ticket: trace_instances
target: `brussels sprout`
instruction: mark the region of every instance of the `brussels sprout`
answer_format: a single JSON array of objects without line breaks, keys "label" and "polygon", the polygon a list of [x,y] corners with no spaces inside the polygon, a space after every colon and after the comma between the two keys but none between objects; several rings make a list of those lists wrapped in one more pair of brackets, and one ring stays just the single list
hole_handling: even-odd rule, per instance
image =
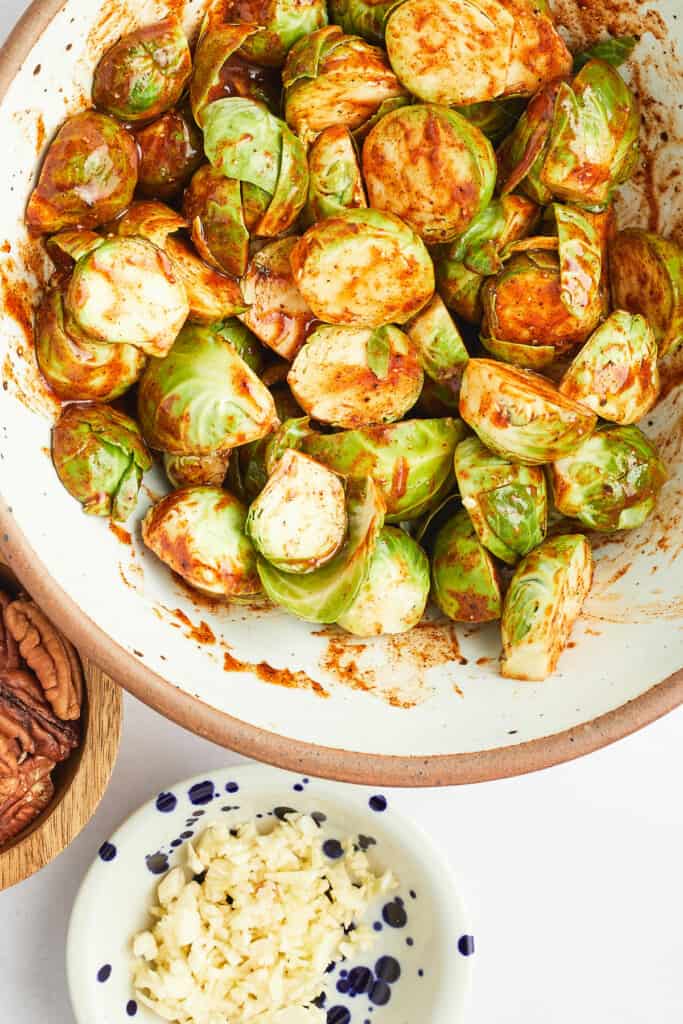
[{"label": "brussels sprout", "polygon": [[552,194],[568,201],[598,208],[608,203],[616,188],[630,177],[637,161],[640,114],[637,100],[617,71],[604,61],[591,60],[582,68],[570,86],[562,82],[557,95],[551,135],[541,174],[542,181]]},{"label": "brussels sprout", "polygon": [[539,344],[523,344],[519,342],[509,342],[497,338],[482,336],[480,340],[483,348],[496,359],[522,368],[539,371],[554,365],[558,359],[560,350],[552,345],[548,346]]},{"label": "brussels sprout", "polygon": [[504,95],[530,95],[545,82],[570,72],[572,65],[571,55],[545,12],[532,0],[480,0],[475,4],[467,0],[407,0],[390,12],[386,22],[385,37],[390,62],[398,77],[409,91],[424,101],[446,104],[472,104],[493,100]]},{"label": "brussels sprout", "polygon": [[360,36],[370,42],[378,44],[382,44],[384,40],[384,26],[388,13],[402,0],[330,0],[330,13],[332,21],[346,33]]},{"label": "brussels sprout", "polygon": [[271,196],[270,204],[255,229],[256,233],[263,236],[279,235],[293,224],[305,204],[308,190],[308,169],[305,150],[302,144],[284,123],[256,101],[238,97],[230,97],[212,103],[203,110],[202,117],[206,154],[214,168],[226,176],[254,186]]},{"label": "brussels sprout", "polygon": [[525,108],[525,101],[519,98],[513,98],[505,100],[497,100],[461,106],[456,105],[454,109],[480,130],[494,144],[498,143],[510,133],[516,125]]},{"label": "brussels sprout", "polygon": [[666,468],[654,446],[636,426],[615,426],[603,424],[575,450],[552,464],[550,475],[554,503],[560,513],[578,519],[589,528],[602,531],[629,529],[640,526],[654,509],[658,493],[668,477]]},{"label": "brussels sprout", "polygon": [[262,348],[254,334],[239,320],[235,318],[229,318],[219,325],[214,325],[214,330],[218,330],[223,338],[229,341],[246,364],[260,378],[264,371],[264,354]]},{"label": "brussels sprout", "polygon": [[224,453],[220,452],[202,456],[188,455],[176,455],[163,453],[164,470],[169,481],[175,489],[200,486],[221,487],[225,479],[230,460],[230,451]]},{"label": "brussels sprout", "polygon": [[334,25],[319,30],[297,42],[289,53],[283,73],[285,92],[285,114],[287,122],[307,145],[322,131],[333,125],[341,125],[352,129],[359,128],[374,115],[385,101],[405,95],[405,91],[391,69],[384,52],[356,36],[344,34],[338,26]]},{"label": "brussels sprout", "polygon": [[475,436],[460,442],[456,448],[454,460],[456,478],[463,506],[467,511],[482,544],[503,561],[513,564],[544,540],[547,527],[547,496],[544,472],[540,467],[515,464],[493,453]]},{"label": "brussels sprout", "polygon": [[430,299],[434,291],[434,275],[433,264],[424,244],[411,228],[392,215],[368,209],[346,211],[310,227],[293,248],[290,256],[295,282],[316,317],[325,322],[352,326],[377,327],[392,323],[403,323],[418,312]]},{"label": "brussels sprout", "polygon": [[274,567],[290,573],[309,573],[330,561],[340,549],[345,539],[347,526],[345,494],[341,479],[322,464],[294,449],[286,449],[263,489],[252,504],[247,518],[246,529],[260,555]]},{"label": "brussels sprout", "polygon": [[187,228],[187,220],[170,207],[162,202],[151,200],[138,200],[115,223],[113,227],[116,234],[123,237],[144,238],[160,248],[165,250],[169,237]]},{"label": "brussels sprout", "polygon": [[607,317],[612,309],[611,296],[609,262],[609,253],[617,231],[617,220],[613,204],[609,205],[600,211],[581,210],[582,216],[591,223],[596,232],[601,253],[601,270],[600,293],[603,317]]},{"label": "brussels sprout", "polygon": [[46,239],[45,247],[59,273],[65,272],[70,274],[76,262],[102,245],[105,240],[99,233],[85,229],[66,229]]},{"label": "brussels sprout", "polygon": [[459,411],[459,397],[462,378],[466,362],[458,368],[458,372],[448,379],[437,382],[426,375],[422,391],[415,409],[416,414],[432,418],[453,416],[457,416]]},{"label": "brussels sprout", "polygon": [[418,351],[424,372],[435,381],[446,381],[460,374],[469,357],[468,353],[458,329],[439,295],[435,294],[428,304],[414,317],[405,326],[406,333]]},{"label": "brussels sprout", "polygon": [[347,489],[347,507],[348,527],[347,538],[339,552],[323,566],[303,575],[280,570],[262,558],[258,558],[258,570],[264,590],[272,602],[283,607],[303,619],[318,623],[333,623],[351,606],[368,574],[371,560],[384,519],[384,505],[381,495],[373,481],[368,478],[362,481],[350,480]]},{"label": "brussels sprout", "polygon": [[61,288],[55,287],[47,293],[38,311],[35,332],[36,357],[40,369],[52,390],[62,399],[78,401],[99,400],[105,402],[115,399],[135,383],[141,374],[146,361],[145,355],[133,345],[99,343],[88,338],[66,323]]},{"label": "brussels sprout", "polygon": [[652,233],[636,229],[628,229],[618,233],[610,248],[610,270],[613,304],[618,308],[642,314],[652,327],[658,346],[660,357],[675,352],[683,342],[683,249],[673,241]]},{"label": "brussels sprout", "polygon": [[202,135],[183,109],[176,109],[168,112],[157,120],[136,132],[136,139],[140,152],[140,164],[138,190],[143,195],[161,199],[174,198],[179,194],[203,161]]},{"label": "brussels sprout", "polygon": [[306,226],[347,209],[366,208],[367,204],[364,187],[353,138],[347,127],[340,125],[334,125],[322,131],[311,148],[309,155],[309,189],[308,200],[303,213]]},{"label": "brussels sprout", "polygon": [[300,39],[327,25],[327,10],[325,0],[251,0],[246,4],[241,0],[227,0],[223,8],[222,17],[228,22],[250,21],[260,26],[260,30],[251,35],[242,43],[241,52],[246,59],[258,64],[273,67],[281,67],[291,47]]},{"label": "brussels sprout", "polygon": [[590,408],[604,419],[623,425],[635,423],[653,407],[659,394],[659,376],[657,364],[657,346],[653,331],[644,317],[617,309],[591,336],[565,373],[558,389],[568,397]]},{"label": "brussels sprout", "polygon": [[501,253],[508,244],[528,234],[539,220],[539,208],[524,196],[510,195],[493,201],[487,208],[477,215],[463,234],[440,252],[435,261],[436,274],[439,291],[447,306],[469,322],[478,323],[482,320],[481,291],[485,276],[496,274],[502,267]]},{"label": "brussels sprout", "polygon": [[171,493],[151,508],[143,521],[142,532],[144,542],[165,564],[194,587],[204,592],[246,602],[260,593],[260,586],[256,568],[256,554],[245,532],[246,509],[236,497],[218,487],[191,487]]},{"label": "brussels sprout", "polygon": [[248,307],[241,318],[260,340],[284,359],[292,360],[303,344],[314,316],[295,284],[289,257],[298,240],[294,235],[270,243],[254,255],[242,284],[244,299]]},{"label": "brussels sprout", "polygon": [[503,142],[497,151],[498,165],[498,190],[503,197],[518,189],[535,202],[544,205],[551,201],[552,193],[542,180],[541,173],[549,144],[557,97],[562,83],[558,79],[541,88],[531,100],[511,133]]},{"label": "brussels sprout", "polygon": [[164,248],[185,288],[190,308],[189,318],[192,322],[209,325],[217,321],[240,314],[245,310],[246,305],[238,282],[209,266],[197,256],[189,244],[177,236],[172,236],[167,239]]},{"label": "brussels sprout", "polygon": [[203,113],[210,103],[231,96],[253,99],[263,103],[274,111],[278,105],[280,89],[274,72],[249,64],[237,52],[244,42],[258,30],[258,26],[250,23],[228,25],[212,24],[210,16],[206,20],[195,54],[194,71],[190,85],[190,101],[194,118],[201,126]]},{"label": "brussels sprout", "polygon": [[264,463],[266,475],[271,475],[282,457],[289,450],[299,451],[303,450],[305,439],[310,435],[315,434],[310,425],[310,417],[297,415],[285,419],[266,441],[264,455]]},{"label": "brussels sprout", "polygon": [[407,632],[418,624],[424,613],[430,590],[430,571],[428,558],[418,543],[400,529],[393,527],[385,527],[380,531],[367,576],[351,606],[337,619],[338,625],[355,635],[365,637]]},{"label": "brussels sprout", "polygon": [[528,554],[517,567],[505,598],[501,625],[503,644],[500,672],[504,677],[523,680],[542,681],[554,672],[560,655],[567,644],[571,632],[591,585],[592,577],[592,559],[590,546],[586,538],[578,534],[554,536]]},{"label": "brussels sprout", "polygon": [[606,62],[614,67],[618,67],[629,60],[637,44],[637,39],[632,36],[622,36],[614,37],[610,36],[594,43],[584,51],[580,52],[574,56],[574,71],[578,72],[588,61],[595,58]]},{"label": "brussels sprout", "polygon": [[95,71],[92,94],[95,106],[127,122],[151,120],[166,112],[178,102],[192,74],[192,63],[188,42],[176,19],[168,18],[155,24],[146,26],[124,36],[104,54]]},{"label": "brussels sprout", "polygon": [[49,148],[42,167],[38,183],[30,197],[26,213],[26,221],[30,230],[39,233],[51,233],[77,225],[86,228],[94,228],[113,219],[131,204],[138,177],[138,151],[133,137],[118,123],[105,115],[90,110],[74,116],[65,122]]},{"label": "brussels sprout", "polygon": [[369,133],[382,118],[393,111],[402,107],[410,105],[414,100],[407,93],[395,96],[383,101],[372,116],[366,121],[356,128],[352,129],[351,133],[356,145],[360,147]]},{"label": "brussels sprout", "polygon": [[144,436],[153,448],[178,455],[204,455],[225,451],[267,435],[277,423],[274,401],[267,389],[239,355],[231,340],[230,328],[218,323],[212,327],[186,326],[166,358],[150,360],[140,382],[138,396],[139,416]]},{"label": "brussels sprout", "polygon": [[81,503],[86,514],[110,517],[115,520],[126,521],[135,508],[143,474],[151,468],[152,461],[136,423],[128,417],[106,405],[93,403],[65,406],[54,427],[52,437],[52,456],[57,475],[68,492]]},{"label": "brussels sprout", "polygon": [[228,274],[240,277],[245,273],[248,264],[250,232],[256,227],[270,205],[270,196],[255,186],[225,176],[206,164],[194,176],[184,198],[184,212],[191,226],[193,242],[205,262]]},{"label": "brussels sprout", "polygon": [[414,105],[400,108],[386,115],[369,133],[363,147],[363,170],[371,206],[395,214],[412,226],[428,244],[448,242],[463,232],[491,200],[496,178],[496,162],[493,148],[484,135],[465,118],[453,110],[433,105]]},{"label": "brussels sprout", "polygon": [[170,348],[188,316],[189,305],[184,285],[167,255],[150,241],[140,237],[120,237],[111,239],[79,260],[75,267],[66,295],[66,307],[78,326],[96,341],[133,344],[149,355],[164,356]]},{"label": "brussels sprout", "polygon": [[597,418],[592,411],[561,394],[546,377],[487,359],[470,359],[464,371],[460,399],[460,413],[464,421],[470,425],[485,445],[504,458],[527,465],[536,465],[550,462],[572,452],[594,430]]},{"label": "brussels sprout", "polygon": [[[287,387],[279,383],[271,387],[271,392],[279,419],[286,422],[272,433],[233,451],[228,469],[227,483],[231,491],[248,503],[254,500],[266,484],[270,470],[274,469],[275,459],[272,465],[267,464],[266,455],[276,438],[281,437],[290,418],[299,415],[301,411]],[[290,445],[284,443],[279,455]],[[291,447],[299,447],[297,442]],[[308,423],[307,418],[303,420]]]},{"label": "brussels sprout", "polygon": [[446,522],[438,532],[434,544],[432,560],[432,597],[442,612],[454,621],[475,622],[485,622],[500,618],[502,603],[500,581],[494,560],[478,538],[467,512],[462,509]]},{"label": "brussels sprout", "polygon": [[351,428],[391,422],[399,419],[415,404],[422,388],[423,373],[417,351],[404,333],[394,326],[382,327],[378,329],[320,326],[312,334],[295,358],[287,379],[295,399],[308,414],[318,421],[341,427]]},{"label": "brussels sprout", "polygon": [[370,476],[377,485],[385,501],[387,522],[399,522],[417,519],[440,502],[444,491],[453,486],[453,458],[455,446],[468,432],[461,421],[446,417],[438,419],[412,419],[384,426],[371,427],[325,435],[306,431],[300,442],[302,450],[341,475],[360,480]]}]

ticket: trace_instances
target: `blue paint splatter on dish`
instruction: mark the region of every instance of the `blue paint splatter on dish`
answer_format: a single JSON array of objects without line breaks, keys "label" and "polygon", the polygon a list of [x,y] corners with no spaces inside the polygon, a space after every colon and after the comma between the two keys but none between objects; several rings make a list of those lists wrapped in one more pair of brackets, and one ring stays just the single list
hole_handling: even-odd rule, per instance
[{"label": "blue paint splatter on dish", "polygon": [[103,843],[98,852],[101,860],[105,862],[110,862],[115,859],[117,852],[116,846],[110,842]]},{"label": "blue paint splatter on dish", "polygon": [[136,1016],[138,1010],[138,1006],[136,1000],[130,1000],[126,1006],[126,1012],[127,1016],[132,1017]]},{"label": "blue paint splatter on dish", "polygon": [[155,806],[157,810],[163,813],[170,813],[174,811],[177,805],[177,798],[172,792],[163,792],[158,795]]},{"label": "blue paint splatter on dish", "polygon": [[458,939],[458,949],[462,956],[470,956],[474,954],[475,948],[473,935],[465,934]]},{"label": "blue paint splatter on dish", "polygon": [[106,983],[111,976],[112,972],[112,966],[109,964],[105,964],[100,967],[97,973],[97,981],[100,983]]},{"label": "blue paint splatter on dish", "polygon": [[239,784],[233,781],[229,781],[225,786],[225,791],[228,793],[233,794],[239,791]]},{"label": "blue paint splatter on dish", "polygon": [[329,859],[335,860],[344,856],[344,850],[340,842],[335,839],[328,839],[324,841],[322,846],[323,852]]},{"label": "blue paint splatter on dish", "polygon": [[376,812],[385,812],[388,806],[386,797],[380,794],[371,796],[368,802],[371,809]]},{"label": "blue paint splatter on dish", "polygon": [[[215,791],[214,783],[210,780],[205,780],[193,785],[188,792],[190,802],[195,806],[207,804],[213,799]],[[192,816],[195,817],[201,816],[199,812],[195,811]]]}]

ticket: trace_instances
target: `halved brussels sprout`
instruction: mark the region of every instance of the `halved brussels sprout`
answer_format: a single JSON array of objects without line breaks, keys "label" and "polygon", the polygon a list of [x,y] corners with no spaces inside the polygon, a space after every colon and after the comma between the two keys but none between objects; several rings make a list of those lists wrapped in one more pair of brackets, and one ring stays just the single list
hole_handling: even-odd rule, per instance
[{"label": "halved brussels sprout", "polygon": [[568,201],[599,208],[609,202],[616,188],[630,177],[637,161],[640,118],[638,101],[619,74],[611,65],[599,60],[591,60],[581,70],[570,85],[562,82],[558,91],[551,134],[541,173],[541,180],[552,194]]},{"label": "halved brussels sprout", "polygon": [[594,430],[597,418],[592,411],[561,394],[550,381],[538,374],[486,359],[470,359],[464,371],[460,397],[460,414],[488,448],[506,458],[527,465],[537,465],[551,462],[575,450]]},{"label": "halved brussels sprout", "polygon": [[510,99],[489,101],[461,106],[456,105],[454,109],[480,130],[494,144],[498,143],[510,133],[516,125],[525,108],[525,101],[519,97]]},{"label": "halved brussels sprout", "polygon": [[287,379],[293,395],[305,411],[316,420],[336,426],[350,428],[397,421],[415,404],[422,388],[423,374],[417,352],[405,334],[396,327],[388,326],[375,329],[325,326],[320,326],[312,334],[295,358]]},{"label": "halved brussels sprout", "polygon": [[230,338],[230,330],[221,323],[211,327],[185,326],[166,358],[150,361],[140,381],[138,395],[139,416],[144,436],[153,448],[178,455],[204,455],[225,451],[267,435],[278,422],[271,394],[238,353]]},{"label": "halved brussels sprout", "polygon": [[454,460],[456,478],[463,506],[469,514],[481,542],[495,555],[509,564],[513,564],[544,540],[547,527],[547,496],[544,472],[541,468],[513,463],[493,453],[476,436],[460,442],[456,448]]},{"label": "halved brussels sprout", "polygon": [[194,587],[204,592],[246,602],[261,592],[256,567],[256,553],[245,532],[246,508],[230,493],[217,487],[193,487],[177,491],[164,498],[149,510],[141,526],[144,543],[170,568]]},{"label": "halved brussels sprout", "polygon": [[[227,482],[232,492],[248,503],[254,500],[266,484],[269,474],[274,468],[276,459],[270,464],[267,459],[267,454],[275,443],[275,439],[282,436],[287,423],[292,422],[291,417],[299,416],[301,411],[286,385],[276,384],[270,387],[277,414],[283,425],[261,439],[242,446],[233,451],[228,470]],[[290,445],[283,442],[281,453]],[[298,442],[291,446],[299,448]],[[308,424],[308,419],[304,417],[304,421]]]},{"label": "halved brussels sprout", "polygon": [[190,308],[189,317],[190,321],[201,324],[210,324],[242,313],[245,309],[246,305],[239,283],[234,279],[218,271],[205,263],[185,240],[177,236],[169,236],[165,244],[164,248],[185,288]]},{"label": "halved brussels sprout", "polygon": [[57,286],[46,293],[37,315],[35,333],[35,347],[38,366],[53,391],[62,399],[78,401],[98,400],[106,402],[117,398],[136,382],[142,373],[146,360],[144,353],[133,345],[100,343],[90,339],[65,322],[62,290]]},{"label": "halved brussels sprout", "polygon": [[483,622],[495,620],[501,617],[502,600],[499,576],[494,560],[480,541],[466,510],[460,510],[443,525],[435,538],[432,559],[432,597],[442,612],[454,621],[473,622]]},{"label": "halved brussels sprout", "polygon": [[182,108],[168,112],[160,118],[136,132],[135,136],[140,152],[140,163],[138,187],[140,193],[153,198],[164,199],[174,198],[179,194],[203,162],[203,149],[201,133]]},{"label": "halved brussels sprout", "polygon": [[226,22],[250,21],[261,28],[254,34],[250,34],[241,47],[241,54],[249,61],[270,67],[281,67],[291,47],[300,39],[327,25],[327,9],[325,0],[251,0],[247,3],[242,0],[226,0],[221,14]]},{"label": "halved brussels sprout", "polygon": [[560,513],[580,520],[588,528],[603,531],[629,529],[640,526],[654,509],[658,493],[668,477],[666,468],[653,444],[636,426],[615,426],[603,424],[575,450],[552,464],[550,475],[554,503]]},{"label": "halved brussels sprout", "polygon": [[202,118],[206,154],[213,166],[225,176],[257,187],[271,197],[270,205],[255,227],[256,234],[269,237],[280,234],[293,224],[305,204],[308,190],[308,170],[305,148],[283,121],[273,115],[261,104],[254,100],[237,97],[231,97],[213,102],[203,111]]},{"label": "halved brussels sprout", "polygon": [[308,199],[304,212],[304,221],[307,226],[348,209],[367,207],[366,196],[353,137],[348,128],[342,125],[333,125],[321,132],[309,151],[309,190]]},{"label": "halved brussels sprout", "polygon": [[153,200],[140,200],[133,203],[130,207],[112,226],[116,234],[123,237],[144,238],[160,248],[165,250],[168,239],[178,232],[187,228],[187,220],[173,209],[164,203]]},{"label": "halved brussels sprout", "polygon": [[85,229],[65,229],[47,239],[45,243],[45,247],[59,274],[70,274],[74,266],[80,259],[104,244],[105,238],[96,232]]},{"label": "halved brussels sprout", "polygon": [[590,408],[604,419],[623,425],[635,423],[653,407],[659,394],[659,375],[657,363],[657,344],[652,329],[642,315],[617,310],[596,330],[582,348],[562,378],[558,389],[568,397]]},{"label": "halved brussels sprout", "polygon": [[258,30],[258,25],[249,23],[233,24],[218,24],[211,16],[211,11],[204,24],[201,36],[195,53],[194,70],[190,86],[190,101],[194,119],[201,126],[203,113],[207,106],[217,100],[232,96],[252,99],[262,103],[275,113],[279,105],[280,86],[275,72],[249,63],[237,52],[245,41]]},{"label": "halved brussels sprout", "polygon": [[152,461],[136,422],[105,404],[69,404],[63,410],[53,429],[52,438],[52,458],[58,476],[65,488],[83,507],[84,512],[91,515],[108,516],[117,521],[126,521],[135,508],[143,474],[151,468]]},{"label": "halved brussels sprout", "polygon": [[683,249],[673,241],[653,233],[633,228],[619,232],[610,247],[610,272],[614,305],[618,308],[642,314],[651,326],[657,341],[660,357],[675,352],[683,342]]},{"label": "halved brussels sprout", "polygon": [[309,328],[315,317],[294,283],[290,255],[298,240],[295,235],[269,243],[253,256],[242,284],[243,296],[248,309],[240,317],[260,340],[284,359],[292,361],[305,341]]},{"label": "halved brussels sprout", "polygon": [[[266,474],[271,475],[282,457],[289,450],[303,451],[306,438],[314,433],[310,425],[310,420],[308,416],[296,415],[285,419],[277,429],[268,438],[265,446],[264,461]],[[323,463],[326,460],[315,460]]]},{"label": "halved brussels sprout", "polygon": [[424,244],[411,228],[392,215],[369,209],[346,211],[310,227],[293,248],[290,257],[296,284],[316,317],[325,322],[352,326],[377,327],[393,323],[403,323],[418,312],[430,299],[434,291],[434,271],[431,259]]},{"label": "halved brussels sprout", "polygon": [[444,490],[454,486],[453,457],[456,445],[468,433],[462,421],[446,417],[437,419],[412,419],[392,424],[323,435],[307,430],[301,432],[301,449],[341,475],[360,480],[370,476],[378,486],[385,502],[387,522],[399,522],[416,519],[440,502]]},{"label": "halved brussels sprout", "polygon": [[545,10],[531,0],[440,0],[407,0],[391,11],[386,22],[385,39],[390,61],[401,82],[415,95],[424,101],[446,104],[472,104],[493,100],[504,95],[530,95],[544,83],[571,71],[572,57]]},{"label": "halved brussels sprout", "polygon": [[492,197],[496,178],[496,163],[494,151],[488,139],[462,115],[445,107],[418,104],[397,109],[381,119],[368,135],[363,146],[363,171],[371,206],[394,214],[412,226],[428,244],[448,242],[466,230],[474,218],[486,208]]},{"label": "halved brussels sprout", "polygon": [[287,449],[282,455],[263,489],[250,507],[246,523],[246,530],[260,555],[274,567],[290,573],[308,574],[331,560],[340,549],[345,539],[347,526],[346,497],[341,479],[329,469],[308,456],[294,449]]},{"label": "halved brussels sprout", "polygon": [[49,148],[41,170],[39,180],[29,199],[25,219],[30,230],[39,233],[53,233],[67,227],[94,228],[113,219],[131,204],[138,177],[138,152],[134,139],[126,129],[111,118],[92,109],[69,118],[61,128]]},{"label": "halved brussels sprout", "polygon": [[559,656],[566,646],[573,625],[579,616],[593,579],[593,560],[590,543],[580,533],[550,538],[526,556],[517,566],[503,604],[501,674],[509,679],[542,681],[555,672]]},{"label": "halved brussels sprout", "polygon": [[95,340],[112,343],[131,343],[149,355],[163,356],[168,352],[187,318],[190,309],[184,285],[172,262],[162,250],[143,237],[119,237],[110,239],[80,259],[76,265],[66,293],[66,307],[79,327]]},{"label": "halved brussels sprout", "polygon": [[538,221],[540,212],[536,204],[522,196],[510,195],[492,201],[487,208],[477,215],[463,234],[438,253],[435,266],[439,291],[447,306],[469,322],[478,323],[482,320],[481,289],[485,277],[495,274],[502,268],[501,253],[508,244],[528,234]]},{"label": "halved brussels sprout", "polygon": [[498,167],[498,190],[503,197],[518,189],[535,202],[544,205],[552,201],[552,193],[542,180],[541,173],[548,148],[555,111],[556,100],[562,83],[559,79],[545,85],[532,98],[511,133],[502,143],[497,151]]},{"label": "halved brussels sprout", "polygon": [[379,491],[371,478],[360,481],[350,480],[347,489],[347,508],[348,528],[347,539],[339,552],[323,566],[303,575],[279,570],[262,558],[258,558],[258,570],[264,590],[271,601],[305,620],[318,623],[333,623],[351,606],[368,574],[371,560],[384,519],[384,504]]},{"label": "halved brussels sprout", "polygon": [[406,92],[383,101],[372,116],[366,121],[356,128],[352,129],[351,133],[357,145],[361,147],[365,139],[369,133],[381,119],[389,113],[401,107],[407,106],[415,101]]},{"label": "halved brussels sprout", "polygon": [[597,211],[581,210],[582,216],[591,223],[596,232],[601,252],[601,273],[600,292],[602,307],[602,316],[607,317],[612,309],[609,264],[609,253],[617,231],[617,220],[614,206],[610,203],[603,210]]},{"label": "halved brussels sprout", "polygon": [[469,358],[468,352],[458,329],[440,296],[436,293],[428,304],[404,326],[406,333],[417,349],[424,372],[435,381],[447,381],[460,374]]},{"label": "halved brussels sprout", "polygon": [[285,115],[288,123],[307,145],[322,131],[333,125],[342,125],[352,129],[360,127],[374,115],[385,101],[405,95],[405,91],[394,74],[383,51],[356,36],[344,34],[338,26],[331,25],[299,40],[290,51],[283,72],[283,82],[285,89]]},{"label": "halved brussels sprout", "polygon": [[360,36],[372,43],[382,44],[384,40],[384,26],[388,13],[402,0],[330,0],[329,8],[332,21],[346,33]]},{"label": "halved brussels sprout", "polygon": [[205,165],[194,176],[184,196],[184,211],[192,230],[192,237],[196,248],[206,262],[228,274],[239,277],[245,273],[248,264],[250,232],[254,232],[270,204],[270,195],[253,185],[227,177],[209,165]]},{"label": "halved brussels sprout", "polygon": [[432,418],[457,416],[459,412],[459,398],[462,376],[466,365],[465,361],[452,377],[438,382],[429,377],[425,376],[422,392],[415,408],[415,414]]},{"label": "halved brussels sprout", "polygon": [[430,572],[428,558],[418,543],[399,528],[385,526],[380,531],[367,576],[352,604],[337,620],[338,625],[355,635],[365,637],[406,633],[419,623],[425,610],[430,590]]},{"label": "halved brussels sprout", "polygon": [[190,455],[176,455],[164,453],[163,459],[166,476],[173,487],[177,489],[190,487],[203,486],[221,487],[225,479],[230,460],[230,451],[200,456]]},{"label": "halved brussels sprout", "polygon": [[167,18],[157,23],[145,26],[120,38],[103,56],[95,71],[92,94],[95,106],[127,122],[145,121],[158,117],[178,102],[192,74],[192,62],[188,42],[179,23],[174,18]]},{"label": "halved brussels sprout", "polygon": [[533,681],[543,681],[554,672],[560,655],[566,646],[572,629],[591,586],[593,565],[590,546],[586,538],[579,534],[552,536],[527,555],[517,567],[505,598],[501,625],[503,644],[501,660],[501,674],[508,678]]},{"label": "halved brussels sprout", "polygon": [[264,352],[256,336],[238,318],[230,318],[219,324],[213,325],[213,330],[218,331],[223,338],[229,341],[250,369],[260,378],[264,372]]}]

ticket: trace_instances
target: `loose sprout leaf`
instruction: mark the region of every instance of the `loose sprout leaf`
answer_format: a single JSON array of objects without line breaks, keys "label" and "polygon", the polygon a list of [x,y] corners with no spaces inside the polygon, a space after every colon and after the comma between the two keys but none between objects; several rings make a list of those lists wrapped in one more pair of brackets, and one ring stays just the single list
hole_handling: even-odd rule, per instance
[{"label": "loose sprout leaf", "polygon": [[388,375],[391,358],[391,345],[385,328],[379,328],[373,332],[367,343],[367,365],[374,375],[380,380],[384,380]]},{"label": "loose sprout leaf", "polygon": [[624,35],[600,40],[589,47],[575,55],[573,69],[576,74],[591,59],[599,59],[615,67],[619,67],[629,59],[638,42],[634,36]]}]

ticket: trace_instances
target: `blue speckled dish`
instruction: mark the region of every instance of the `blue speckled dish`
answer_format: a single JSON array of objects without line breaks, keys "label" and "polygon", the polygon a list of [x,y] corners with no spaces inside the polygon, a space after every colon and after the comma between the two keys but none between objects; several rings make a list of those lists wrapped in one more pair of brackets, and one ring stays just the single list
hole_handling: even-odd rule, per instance
[{"label": "blue speckled dish", "polygon": [[108,840],[104,836],[98,857],[85,878],[72,913],[67,944],[68,981],[77,1024],[120,1024],[134,1017],[139,1024],[158,1024],[160,1018],[135,1001],[130,979],[131,937],[147,925],[146,908],[151,904],[160,875],[183,860],[183,844],[217,819],[235,824],[256,817],[282,816],[294,810],[311,814],[319,824],[326,851],[332,859],[339,855],[338,840],[352,835],[368,855],[376,870],[391,867],[401,883],[397,894],[371,908],[368,920],[377,933],[377,944],[368,956],[334,965],[328,976],[324,1005],[328,1024],[460,1024],[475,945],[450,864],[422,831],[394,809],[391,798],[370,789],[304,778],[256,764],[207,774],[170,787],[141,808]]}]

